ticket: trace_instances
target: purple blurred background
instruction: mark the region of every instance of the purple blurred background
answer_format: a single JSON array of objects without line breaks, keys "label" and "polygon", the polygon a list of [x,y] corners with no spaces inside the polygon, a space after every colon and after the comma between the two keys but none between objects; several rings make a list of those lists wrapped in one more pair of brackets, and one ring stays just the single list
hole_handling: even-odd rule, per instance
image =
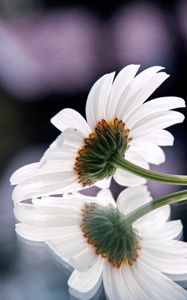
[{"label": "purple blurred background", "polygon": [[[59,133],[49,122],[50,118],[61,109],[65,107],[74,108],[84,115],[85,104],[88,92],[95,80],[103,74],[114,70],[118,71],[124,66],[130,63],[140,63],[142,69],[152,65],[163,65],[171,76],[167,82],[156,91],[154,96],[175,95],[186,99],[187,93],[186,85],[187,71],[187,4],[186,0],[172,1],[122,1],[118,0],[107,2],[89,0],[85,1],[15,0],[0,0],[0,7],[0,163],[0,300],[29,300],[35,298],[39,300],[50,300],[69,299],[66,283],[67,274],[44,248],[36,251],[34,247],[30,245],[23,246],[22,241],[18,242],[14,232],[14,219],[12,211],[11,192],[9,185],[9,177],[14,170],[24,164],[38,160],[44,150]],[[165,172],[187,174],[187,142],[186,138],[187,120],[182,124],[172,127],[170,131],[175,135],[175,147],[166,147],[167,161],[162,166],[153,168]],[[172,211],[172,218],[181,218],[184,225],[184,237],[187,241],[187,205],[177,206]],[[150,183],[149,185],[154,197],[160,196],[180,188]],[[115,197],[119,193],[119,189],[113,184]]]}]

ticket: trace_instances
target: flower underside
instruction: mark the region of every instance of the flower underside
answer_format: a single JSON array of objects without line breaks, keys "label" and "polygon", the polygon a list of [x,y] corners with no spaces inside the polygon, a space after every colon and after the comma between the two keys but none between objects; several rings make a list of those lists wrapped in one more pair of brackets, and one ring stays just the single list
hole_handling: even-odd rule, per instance
[{"label": "flower underside", "polygon": [[112,157],[117,156],[124,157],[125,152],[127,148],[129,140],[129,129],[126,128],[124,122],[116,118],[110,121],[107,121],[103,119],[98,122],[93,132],[89,136],[89,137],[84,139],[84,144],[78,152],[74,168],[78,176],[79,182],[84,186],[89,186],[93,184],[97,181],[111,176],[115,173],[116,168],[111,165],[111,161]]},{"label": "flower underside", "polygon": [[107,260],[113,267],[120,268],[121,265],[124,264],[132,265],[137,259],[139,250],[140,250],[139,238],[132,227],[132,225],[127,224],[125,221],[125,217],[116,209],[112,206],[105,207],[94,203],[86,204],[82,210],[82,220],[81,229],[85,238],[86,238],[88,244],[93,246],[95,250],[97,255],[100,255]]}]

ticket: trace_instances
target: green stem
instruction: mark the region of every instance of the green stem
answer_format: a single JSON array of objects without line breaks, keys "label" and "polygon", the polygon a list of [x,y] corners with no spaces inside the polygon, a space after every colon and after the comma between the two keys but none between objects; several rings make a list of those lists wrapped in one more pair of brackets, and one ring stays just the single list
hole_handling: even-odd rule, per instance
[{"label": "green stem", "polygon": [[155,171],[148,170],[134,164],[119,156],[114,156],[110,162],[113,167],[122,169],[130,172],[144,178],[160,182],[168,184],[179,185],[187,185],[187,176],[183,175],[177,175],[160,173]]},{"label": "green stem", "polygon": [[148,213],[156,209],[165,205],[179,202],[187,200],[187,190],[183,190],[181,191],[175,192],[162,197],[145,204],[135,210],[129,214],[128,214],[126,218],[126,222],[129,224],[132,224],[140,218],[147,214]]}]

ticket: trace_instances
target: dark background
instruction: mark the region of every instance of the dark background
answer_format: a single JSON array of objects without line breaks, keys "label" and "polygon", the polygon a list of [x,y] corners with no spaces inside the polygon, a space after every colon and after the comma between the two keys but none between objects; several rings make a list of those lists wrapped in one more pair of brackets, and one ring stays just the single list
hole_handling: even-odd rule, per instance
[{"label": "dark background", "polygon": [[[187,2],[183,1],[106,1],[78,1],[0,0],[0,7],[0,300],[29,300],[35,298],[39,300],[48,300],[69,299],[66,283],[68,276],[64,270],[43,247],[37,248],[32,245],[25,245],[17,240],[14,231],[14,219],[12,211],[11,192],[9,185],[9,177],[16,168],[39,159],[43,152],[59,133],[50,123],[50,118],[64,107],[74,108],[84,115],[85,103],[90,88],[96,79],[103,74],[114,70],[118,71],[124,66],[130,63],[136,63],[141,64],[141,69],[154,65],[163,65],[171,76],[155,93],[153,97],[168,95],[181,97],[186,99],[187,93],[186,85],[187,79]],[[161,166],[152,168],[166,172],[187,174],[187,143],[186,139],[187,121],[182,124],[174,126],[170,130],[175,136],[175,147],[165,147],[167,161]],[[184,237],[187,241],[186,205],[175,205],[172,210],[172,218],[181,218],[184,226]],[[149,183],[154,198],[181,188]],[[184,108],[182,112],[187,115]]]}]

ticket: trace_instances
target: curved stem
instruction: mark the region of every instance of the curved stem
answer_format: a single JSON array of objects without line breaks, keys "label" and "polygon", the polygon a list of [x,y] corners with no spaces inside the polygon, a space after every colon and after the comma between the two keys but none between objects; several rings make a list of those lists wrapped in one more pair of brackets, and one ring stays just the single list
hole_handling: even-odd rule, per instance
[{"label": "curved stem", "polygon": [[121,156],[114,156],[110,162],[112,166],[116,167],[114,168],[119,168],[124,170],[129,171],[129,172],[142,177],[148,179],[164,183],[168,184],[179,185],[187,185],[187,176],[183,175],[180,175],[166,174],[150,170],[145,169],[130,162],[125,159],[120,157]]},{"label": "curved stem", "polygon": [[179,202],[187,200],[187,190],[183,190],[173,193],[172,193],[157,199],[143,205],[132,212],[126,217],[126,221],[128,224],[132,224],[140,218],[147,214],[148,213],[156,209],[165,205]]}]

